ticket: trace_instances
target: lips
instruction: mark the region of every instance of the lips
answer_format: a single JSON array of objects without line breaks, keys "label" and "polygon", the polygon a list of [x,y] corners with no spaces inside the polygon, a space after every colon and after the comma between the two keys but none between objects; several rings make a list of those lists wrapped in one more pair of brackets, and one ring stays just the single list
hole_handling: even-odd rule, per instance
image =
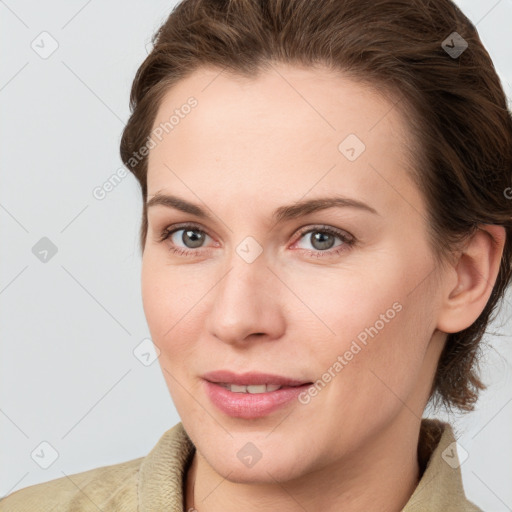
[{"label": "lips", "polygon": [[235,392],[222,386],[220,383],[213,383],[207,380],[203,380],[203,389],[205,394],[216,408],[224,414],[233,418],[244,419],[250,420],[267,416],[285,407],[298,406],[299,402],[298,397],[307,390],[311,384],[307,384],[292,386],[285,386],[273,391],[252,393],[248,392]]},{"label": "lips", "polygon": [[204,391],[214,405],[223,413],[234,418],[245,419],[254,419],[266,416],[284,407],[299,403],[296,398],[313,383],[309,381],[275,374],[255,372],[249,372],[238,374],[228,370],[219,370],[203,374]]},{"label": "lips", "polygon": [[228,370],[219,370],[206,373],[201,377],[209,382],[221,384],[233,384],[239,386],[271,385],[285,387],[292,387],[301,386],[312,382],[310,381],[292,378],[275,374],[252,372],[237,374]]}]

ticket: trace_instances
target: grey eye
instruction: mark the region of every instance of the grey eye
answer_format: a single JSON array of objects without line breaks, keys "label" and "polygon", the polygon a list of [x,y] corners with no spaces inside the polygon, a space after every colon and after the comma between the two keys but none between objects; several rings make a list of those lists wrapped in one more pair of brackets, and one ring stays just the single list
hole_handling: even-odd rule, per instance
[{"label": "grey eye", "polygon": [[[201,245],[208,236],[203,232],[199,230],[195,229],[185,228],[176,230],[171,236],[171,239],[176,235],[182,231],[182,235],[178,239],[184,244],[185,248],[193,249],[201,247]],[[174,240],[171,241],[175,244]]]}]

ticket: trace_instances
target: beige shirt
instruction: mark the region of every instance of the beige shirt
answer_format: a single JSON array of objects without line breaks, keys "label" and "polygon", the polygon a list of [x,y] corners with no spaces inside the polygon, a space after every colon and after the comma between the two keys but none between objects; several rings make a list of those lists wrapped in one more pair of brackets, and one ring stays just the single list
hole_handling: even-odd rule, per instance
[{"label": "beige shirt", "polygon": [[[155,446],[147,456],[117,464],[98,468],[27,487],[12,493],[0,501],[0,512],[184,512],[184,487],[186,471],[196,449],[185,431],[181,421],[163,434]],[[413,494],[401,512],[483,512],[465,497],[458,460],[453,430],[449,424],[436,420],[423,418],[421,426],[418,448],[418,458],[423,475]]]}]

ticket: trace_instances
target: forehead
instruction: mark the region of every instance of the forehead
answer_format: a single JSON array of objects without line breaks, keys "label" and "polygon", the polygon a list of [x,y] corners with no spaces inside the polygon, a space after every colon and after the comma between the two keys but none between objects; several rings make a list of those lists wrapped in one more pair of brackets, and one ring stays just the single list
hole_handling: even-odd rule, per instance
[{"label": "forehead", "polygon": [[324,193],[333,189],[380,201],[382,207],[396,207],[399,196],[421,203],[422,199],[407,173],[409,140],[407,124],[393,103],[369,87],[323,68],[304,68],[279,64],[251,78],[231,74],[215,68],[201,68],[179,82],[167,92],[161,103],[153,125],[152,134],[159,130],[159,137],[152,137],[156,144],[150,151],[148,163],[148,197],[158,191],[178,188],[190,198],[190,188],[205,195],[215,194],[219,200],[228,199],[231,189],[223,187],[226,183],[239,185],[238,192],[246,198],[273,191],[297,200],[305,194]]}]

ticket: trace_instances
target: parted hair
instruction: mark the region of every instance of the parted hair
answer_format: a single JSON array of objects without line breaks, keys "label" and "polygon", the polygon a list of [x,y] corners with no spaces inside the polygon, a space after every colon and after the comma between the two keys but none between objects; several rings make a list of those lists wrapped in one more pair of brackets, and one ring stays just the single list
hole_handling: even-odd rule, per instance
[{"label": "parted hair", "polygon": [[448,334],[446,344],[440,358],[430,395],[430,402],[463,411],[473,410],[480,390],[487,388],[478,372],[487,325],[495,318],[511,279],[512,239],[512,118],[500,79],[474,25],[451,0],[183,0],[174,7],[165,21],[152,36],[152,49],[137,71],[131,88],[130,103],[131,115],[122,133],[120,148],[122,161],[140,183],[143,201],[140,248],[143,254],[147,233],[147,151],[140,153],[149,137],[164,95],[178,82],[202,66],[213,67],[241,76],[256,77],[273,63],[285,63],[303,67],[321,65],[361,83],[386,96],[403,115],[411,137],[407,149],[411,176],[426,200],[428,215],[429,243],[438,262],[443,265],[482,224],[494,224],[506,227],[506,240],[498,276],[484,310],[473,324],[460,332]]}]

